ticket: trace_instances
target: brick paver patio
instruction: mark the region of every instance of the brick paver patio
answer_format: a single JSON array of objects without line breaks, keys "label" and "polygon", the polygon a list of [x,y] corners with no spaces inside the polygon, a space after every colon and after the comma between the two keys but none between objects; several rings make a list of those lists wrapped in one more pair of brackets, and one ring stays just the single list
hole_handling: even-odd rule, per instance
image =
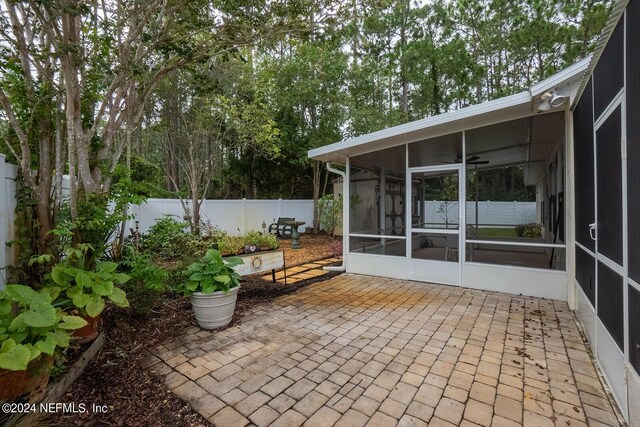
[{"label": "brick paver patio", "polygon": [[344,274],[251,309],[239,325],[217,333],[191,328],[181,337],[154,349],[147,362],[156,373],[166,376],[166,386],[216,426],[363,426],[425,425],[436,426],[581,426],[620,425],[602,386],[568,306],[563,302],[406,281]]}]

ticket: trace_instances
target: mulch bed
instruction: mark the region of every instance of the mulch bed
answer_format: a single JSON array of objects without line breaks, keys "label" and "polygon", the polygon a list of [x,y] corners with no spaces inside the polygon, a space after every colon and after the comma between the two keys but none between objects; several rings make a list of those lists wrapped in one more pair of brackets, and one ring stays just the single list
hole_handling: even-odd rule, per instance
[{"label": "mulch bed", "polygon": [[[179,334],[186,328],[196,325],[188,298],[172,297],[161,302],[150,316],[143,318],[132,318],[122,311],[113,309],[106,311],[104,317],[107,340],[101,352],[89,364],[81,377],[77,380],[64,397],[65,402],[85,403],[88,408],[93,404],[109,406],[108,413],[93,413],[56,415],[48,420],[51,425],[78,426],[95,425],[140,426],[206,426],[211,425],[181,400],[165,388],[163,378],[152,374],[141,365],[147,354],[147,350]],[[256,277],[247,277],[240,289],[234,318],[230,326],[241,323],[245,312],[252,307],[281,295],[290,293],[310,284],[333,277],[338,273],[329,274],[287,286],[266,282]]]}]

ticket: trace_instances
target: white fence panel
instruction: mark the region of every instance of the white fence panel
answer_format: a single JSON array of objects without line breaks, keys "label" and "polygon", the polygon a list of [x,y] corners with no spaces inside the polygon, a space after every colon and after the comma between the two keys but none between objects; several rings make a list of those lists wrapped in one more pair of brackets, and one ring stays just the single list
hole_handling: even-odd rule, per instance
[{"label": "white fence panel", "polygon": [[[513,226],[521,224],[528,224],[536,222],[536,202],[506,202],[478,201],[478,224],[488,226],[492,225],[501,226]],[[456,222],[459,214],[459,202],[425,201],[425,207],[426,217],[429,222],[433,222],[437,224],[444,224],[448,222]],[[472,225],[475,221],[475,215],[476,203],[472,201],[468,201],[466,206],[467,222]]]},{"label": "white fence panel", "polygon": [[[307,225],[311,225],[313,220],[313,200],[251,200],[243,199],[241,200],[205,200],[201,208],[201,220],[232,234],[243,234],[252,230],[261,231],[263,220],[267,226],[279,217],[293,217],[300,221],[305,221]],[[5,156],[0,154],[0,289],[4,289],[7,279],[7,270],[4,268],[14,261],[13,249],[7,246],[7,242],[14,240],[14,220],[16,204],[16,182],[17,166],[6,163]],[[127,224],[127,231],[135,228],[135,220],[139,221],[140,232],[145,233],[159,219],[166,215],[172,215],[182,221],[185,214],[182,205],[178,199],[157,199],[153,198],[139,206],[131,206],[130,211],[134,218]],[[63,184],[63,193],[68,195],[68,178]]]},{"label": "white fence panel", "polygon": [[0,289],[4,288],[7,282],[8,271],[4,268],[14,262],[14,254],[13,249],[6,244],[14,239],[14,224],[15,210],[17,202],[16,197],[16,181],[17,167],[13,165],[6,163],[4,155],[0,154]]},{"label": "white fence panel", "polygon": [[[204,200],[201,209],[201,220],[232,234],[242,234],[253,230],[262,231],[263,220],[267,226],[280,217],[293,217],[300,221],[305,221],[307,225],[311,225],[313,220],[313,200],[252,200],[242,199],[240,200]],[[173,215],[179,220],[183,220],[184,211],[179,200],[175,199],[148,199],[146,203],[139,206],[134,206],[131,210],[135,220],[139,221],[140,232],[145,233],[159,219],[166,215]],[[127,227],[134,227],[132,221]]]}]

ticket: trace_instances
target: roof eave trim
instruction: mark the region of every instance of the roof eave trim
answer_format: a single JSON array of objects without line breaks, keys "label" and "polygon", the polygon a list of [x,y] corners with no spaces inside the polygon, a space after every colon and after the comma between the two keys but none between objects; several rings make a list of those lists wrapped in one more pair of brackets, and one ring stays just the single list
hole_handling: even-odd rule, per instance
[{"label": "roof eave trim", "polygon": [[531,96],[534,97],[540,95],[550,88],[557,87],[557,86],[566,82],[570,82],[572,78],[578,77],[583,74],[587,70],[591,60],[591,56],[588,56],[553,75],[537,83],[531,87]]},{"label": "roof eave trim", "polygon": [[308,151],[308,157],[312,158],[329,154],[339,151],[351,149],[369,143],[386,138],[390,138],[431,127],[442,125],[459,120],[474,116],[517,106],[522,104],[531,102],[531,95],[529,91],[525,91],[516,94],[474,105],[461,109],[396,126],[379,131],[349,139],[341,142],[332,144],[314,149]]}]

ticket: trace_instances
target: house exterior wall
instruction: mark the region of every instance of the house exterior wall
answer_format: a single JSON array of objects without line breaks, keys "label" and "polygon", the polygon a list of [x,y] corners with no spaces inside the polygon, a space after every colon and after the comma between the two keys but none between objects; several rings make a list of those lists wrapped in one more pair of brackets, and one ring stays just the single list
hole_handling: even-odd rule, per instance
[{"label": "house exterior wall", "polygon": [[640,0],[631,0],[616,25],[573,112],[573,158],[575,169],[575,248],[575,297],[578,317],[583,325],[595,356],[622,412],[631,425],[640,425],[640,57]]}]

